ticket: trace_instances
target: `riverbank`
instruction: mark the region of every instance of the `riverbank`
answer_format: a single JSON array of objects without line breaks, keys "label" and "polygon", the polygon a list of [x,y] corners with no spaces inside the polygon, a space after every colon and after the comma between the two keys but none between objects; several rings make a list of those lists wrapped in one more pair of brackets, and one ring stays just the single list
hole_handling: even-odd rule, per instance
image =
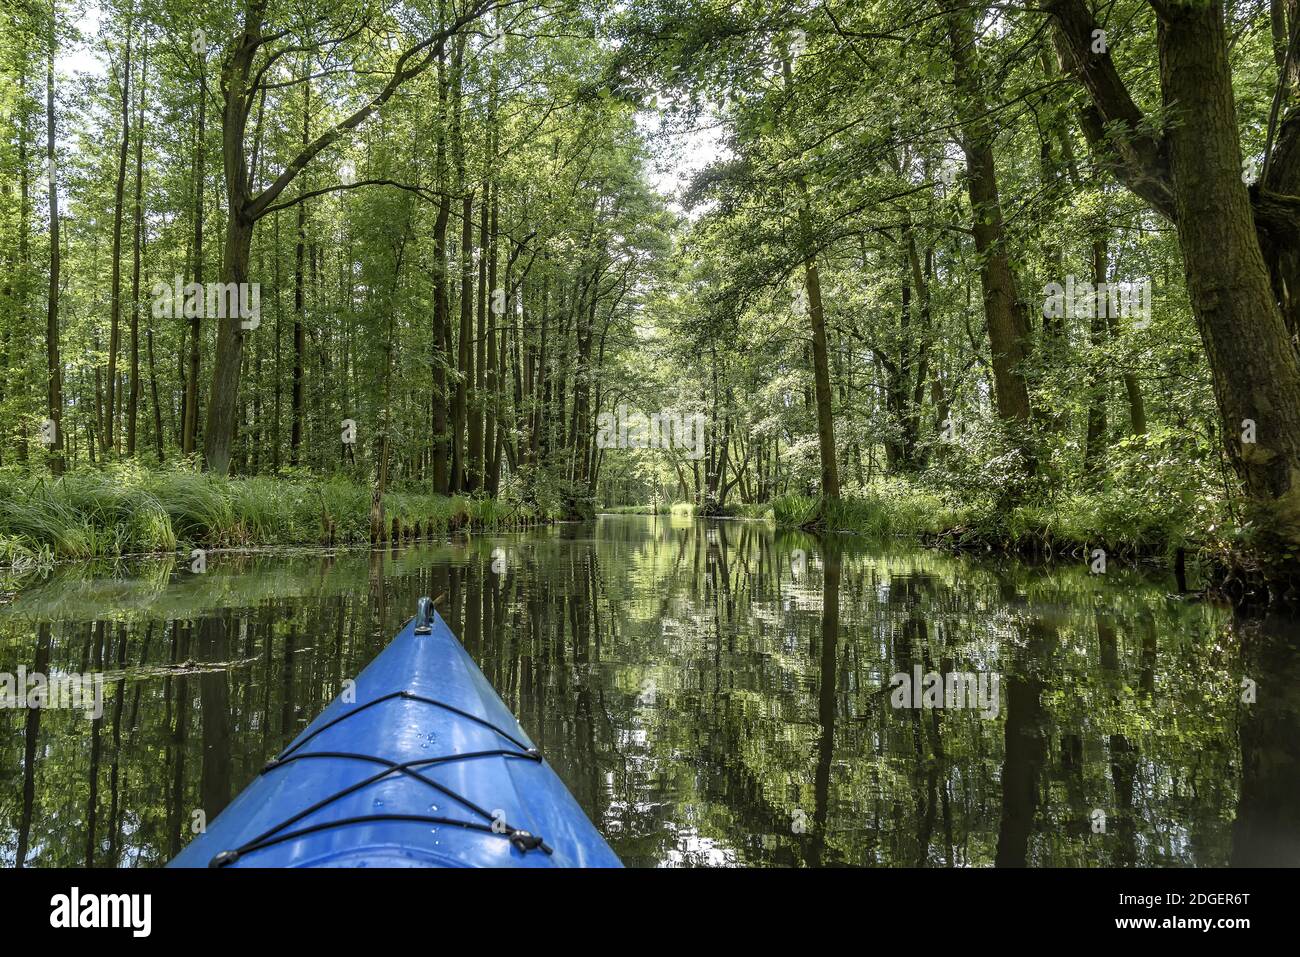
[{"label": "riverbank", "polygon": [[1198,523],[1182,502],[1169,499],[1080,492],[1059,495],[1050,500],[1009,506],[985,496],[962,498],[902,481],[891,481],[856,491],[833,503],[814,497],[791,494],[771,501],[762,512],[778,524],[879,536],[909,536],[930,544],[962,548],[991,548],[1008,552],[1050,556],[1105,549],[1108,555],[1172,560],[1179,550],[1214,543],[1213,520]]},{"label": "riverbank", "polygon": [[[1095,563],[1101,548],[1107,560],[1163,562],[1169,565],[1180,579],[1180,587],[1225,586],[1242,596],[1261,587],[1267,576],[1253,552],[1249,528],[1236,525],[1219,499],[1203,494],[1142,490],[1063,491],[1035,502],[1008,507],[991,495],[961,495],[903,479],[889,479],[849,491],[835,503],[813,496],[787,494],[765,503],[728,505],[718,515],[767,520],[778,526],[861,535],[872,538],[907,538],[929,546],[952,550],[991,551],[1018,557]],[[651,505],[602,510],[608,513],[651,514]],[[658,507],[660,512],[695,512],[690,502]]]},{"label": "riverbank", "polygon": [[[343,477],[277,477],[228,478],[182,469],[158,471],[123,465],[103,470],[77,470],[59,478],[12,471],[0,472],[0,565],[168,552],[196,547],[223,548],[364,544],[370,541],[371,486]],[[386,541],[419,538],[461,529],[504,530],[553,519],[521,504],[470,496],[441,496],[408,489],[396,489],[384,495],[384,535]]]},{"label": "riverbank", "polygon": [[[903,480],[889,480],[849,491],[838,501],[826,502],[815,496],[787,494],[759,504],[732,504],[715,513],[721,516],[767,519],[779,526],[860,534],[873,537],[903,536],[961,547],[989,546],[1010,551],[1055,552],[1101,547],[1115,554],[1171,559],[1179,548],[1228,544],[1222,525],[1215,536],[1217,513],[1176,498],[1080,492],[1059,495],[1046,502],[1006,507],[991,496],[962,497]],[[626,506],[601,510],[608,514],[695,513],[693,504],[681,502],[670,505]]]}]

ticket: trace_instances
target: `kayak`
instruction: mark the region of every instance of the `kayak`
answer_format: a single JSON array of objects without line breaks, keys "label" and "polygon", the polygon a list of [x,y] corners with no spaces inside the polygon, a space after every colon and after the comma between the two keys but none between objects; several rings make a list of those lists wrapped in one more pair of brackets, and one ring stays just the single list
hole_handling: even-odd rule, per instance
[{"label": "kayak", "polygon": [[618,859],[427,598],[420,599],[416,616],[338,697],[243,790],[168,866],[180,867],[620,867]]}]

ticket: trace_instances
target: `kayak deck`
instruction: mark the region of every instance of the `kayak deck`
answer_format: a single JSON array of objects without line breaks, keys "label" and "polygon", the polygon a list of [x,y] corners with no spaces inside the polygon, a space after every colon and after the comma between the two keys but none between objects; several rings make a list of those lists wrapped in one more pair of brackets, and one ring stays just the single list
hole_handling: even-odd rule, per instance
[{"label": "kayak deck", "polygon": [[425,598],[421,611],[356,679],[355,687],[338,696],[173,862],[171,866],[327,867],[332,866],[568,867],[621,866],[619,861],[452,633]]}]

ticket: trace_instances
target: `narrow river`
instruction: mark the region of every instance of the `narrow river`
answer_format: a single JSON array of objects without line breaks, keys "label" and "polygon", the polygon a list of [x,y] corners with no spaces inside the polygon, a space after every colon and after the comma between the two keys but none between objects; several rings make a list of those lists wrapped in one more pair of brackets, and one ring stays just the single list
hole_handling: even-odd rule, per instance
[{"label": "narrow river", "polygon": [[7,866],[162,866],[378,652],[427,593],[618,854],[630,866],[752,865],[1029,866],[1300,864],[1300,625],[1281,616],[1238,620],[1227,608],[1170,595],[1173,582],[1116,567],[1094,576],[1086,564],[1040,566],[780,531],[761,523],[611,516],[589,523],[372,553],[265,555],[210,554],[205,574],[175,560],[65,567],[0,596],[0,672],[104,674],[102,714],[57,708],[0,709],[0,861]]}]

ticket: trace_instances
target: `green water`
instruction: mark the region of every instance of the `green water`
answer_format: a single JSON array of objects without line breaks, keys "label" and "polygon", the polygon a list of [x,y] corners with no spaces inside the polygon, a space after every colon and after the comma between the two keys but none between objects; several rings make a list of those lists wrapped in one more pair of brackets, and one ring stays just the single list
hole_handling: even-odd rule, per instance
[{"label": "green water", "polygon": [[[1300,864],[1300,626],[1284,617],[1237,619],[1225,608],[1170,596],[1172,582],[1115,566],[1096,576],[1084,565],[1043,567],[775,531],[763,524],[629,516],[370,554],[210,555],[204,575],[178,560],[63,568],[0,597],[0,672],[104,673],[103,715],[53,708],[0,710],[0,862],[30,866],[159,866],[184,845],[196,820],[211,818],[379,651],[427,593],[624,862],[634,866],[751,865],[1030,866]],[[894,690],[893,675],[919,671],[987,678],[985,707],[920,708]]]}]

